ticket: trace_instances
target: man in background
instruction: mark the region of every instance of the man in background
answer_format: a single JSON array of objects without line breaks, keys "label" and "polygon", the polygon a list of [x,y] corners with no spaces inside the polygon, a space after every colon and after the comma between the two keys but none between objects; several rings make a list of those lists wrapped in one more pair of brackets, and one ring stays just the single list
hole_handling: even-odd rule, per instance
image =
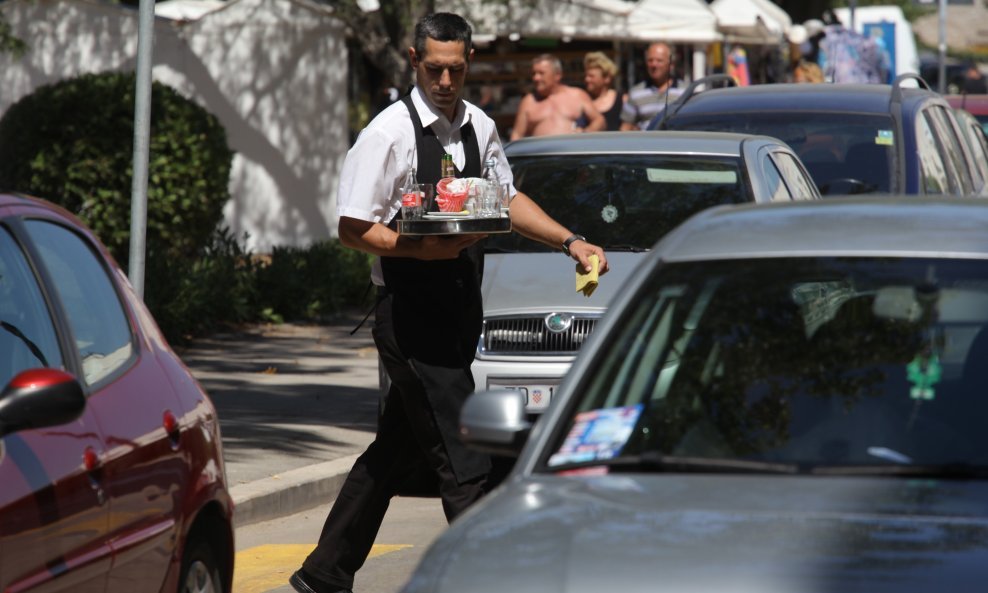
[{"label": "man in background", "polygon": [[630,131],[645,129],[656,116],[663,112],[667,104],[672,102],[682,94],[682,89],[678,88],[673,77],[674,61],[671,47],[663,42],[655,42],[648,46],[645,53],[646,69],[650,78],[633,86],[628,93],[621,115],[621,130]]},{"label": "man in background", "polygon": [[586,91],[562,83],[562,66],[559,59],[549,54],[543,54],[533,59],[532,66],[533,91],[525,96],[521,101],[511,133],[511,140],[532,136],[552,135],[579,132],[601,131],[605,129],[605,119],[594,106],[590,96]]}]

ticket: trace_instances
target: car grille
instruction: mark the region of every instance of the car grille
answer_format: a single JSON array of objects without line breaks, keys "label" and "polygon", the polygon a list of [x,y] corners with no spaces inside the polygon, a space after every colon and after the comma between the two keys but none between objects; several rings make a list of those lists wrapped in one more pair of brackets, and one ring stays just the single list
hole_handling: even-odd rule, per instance
[{"label": "car grille", "polygon": [[538,317],[517,317],[489,318],[484,321],[484,330],[481,338],[480,349],[483,354],[546,355],[576,353],[588,338],[595,326],[599,318],[574,316],[568,328],[559,332],[550,331],[547,326],[545,316]]}]

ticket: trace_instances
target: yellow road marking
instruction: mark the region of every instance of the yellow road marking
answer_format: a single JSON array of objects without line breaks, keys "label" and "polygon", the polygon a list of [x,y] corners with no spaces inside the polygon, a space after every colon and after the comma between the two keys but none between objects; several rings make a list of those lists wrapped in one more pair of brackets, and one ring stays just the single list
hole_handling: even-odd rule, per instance
[{"label": "yellow road marking", "polygon": [[[233,593],[263,593],[287,585],[290,575],[297,570],[313,548],[313,544],[287,544],[281,545],[269,544],[250,548],[236,553],[235,560],[235,571],[233,583]],[[411,547],[411,545],[374,545],[368,557],[371,558]]]}]

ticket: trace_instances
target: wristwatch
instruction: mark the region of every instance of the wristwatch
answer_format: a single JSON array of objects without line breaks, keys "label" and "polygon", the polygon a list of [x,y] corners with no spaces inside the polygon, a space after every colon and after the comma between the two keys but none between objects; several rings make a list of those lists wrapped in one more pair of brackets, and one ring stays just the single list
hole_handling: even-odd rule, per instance
[{"label": "wristwatch", "polygon": [[573,234],[564,241],[562,245],[562,250],[567,256],[571,256],[569,246],[576,241],[586,241],[586,238],[584,236],[577,234]]}]

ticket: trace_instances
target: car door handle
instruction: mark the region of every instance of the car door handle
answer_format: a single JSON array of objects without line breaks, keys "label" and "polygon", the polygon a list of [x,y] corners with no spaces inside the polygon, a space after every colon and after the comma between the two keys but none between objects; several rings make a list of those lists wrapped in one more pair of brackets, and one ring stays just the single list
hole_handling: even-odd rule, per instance
[{"label": "car door handle", "polygon": [[176,417],[171,410],[166,409],[163,414],[162,419],[162,425],[172,444],[173,448],[178,446],[179,439],[181,430],[180,425]]},{"label": "car door handle", "polygon": [[90,486],[93,490],[96,496],[98,504],[101,506],[106,502],[106,497],[105,492],[102,486],[101,472],[102,468],[102,463],[97,452],[89,445],[84,451],[83,456],[83,464],[88,476]]}]

